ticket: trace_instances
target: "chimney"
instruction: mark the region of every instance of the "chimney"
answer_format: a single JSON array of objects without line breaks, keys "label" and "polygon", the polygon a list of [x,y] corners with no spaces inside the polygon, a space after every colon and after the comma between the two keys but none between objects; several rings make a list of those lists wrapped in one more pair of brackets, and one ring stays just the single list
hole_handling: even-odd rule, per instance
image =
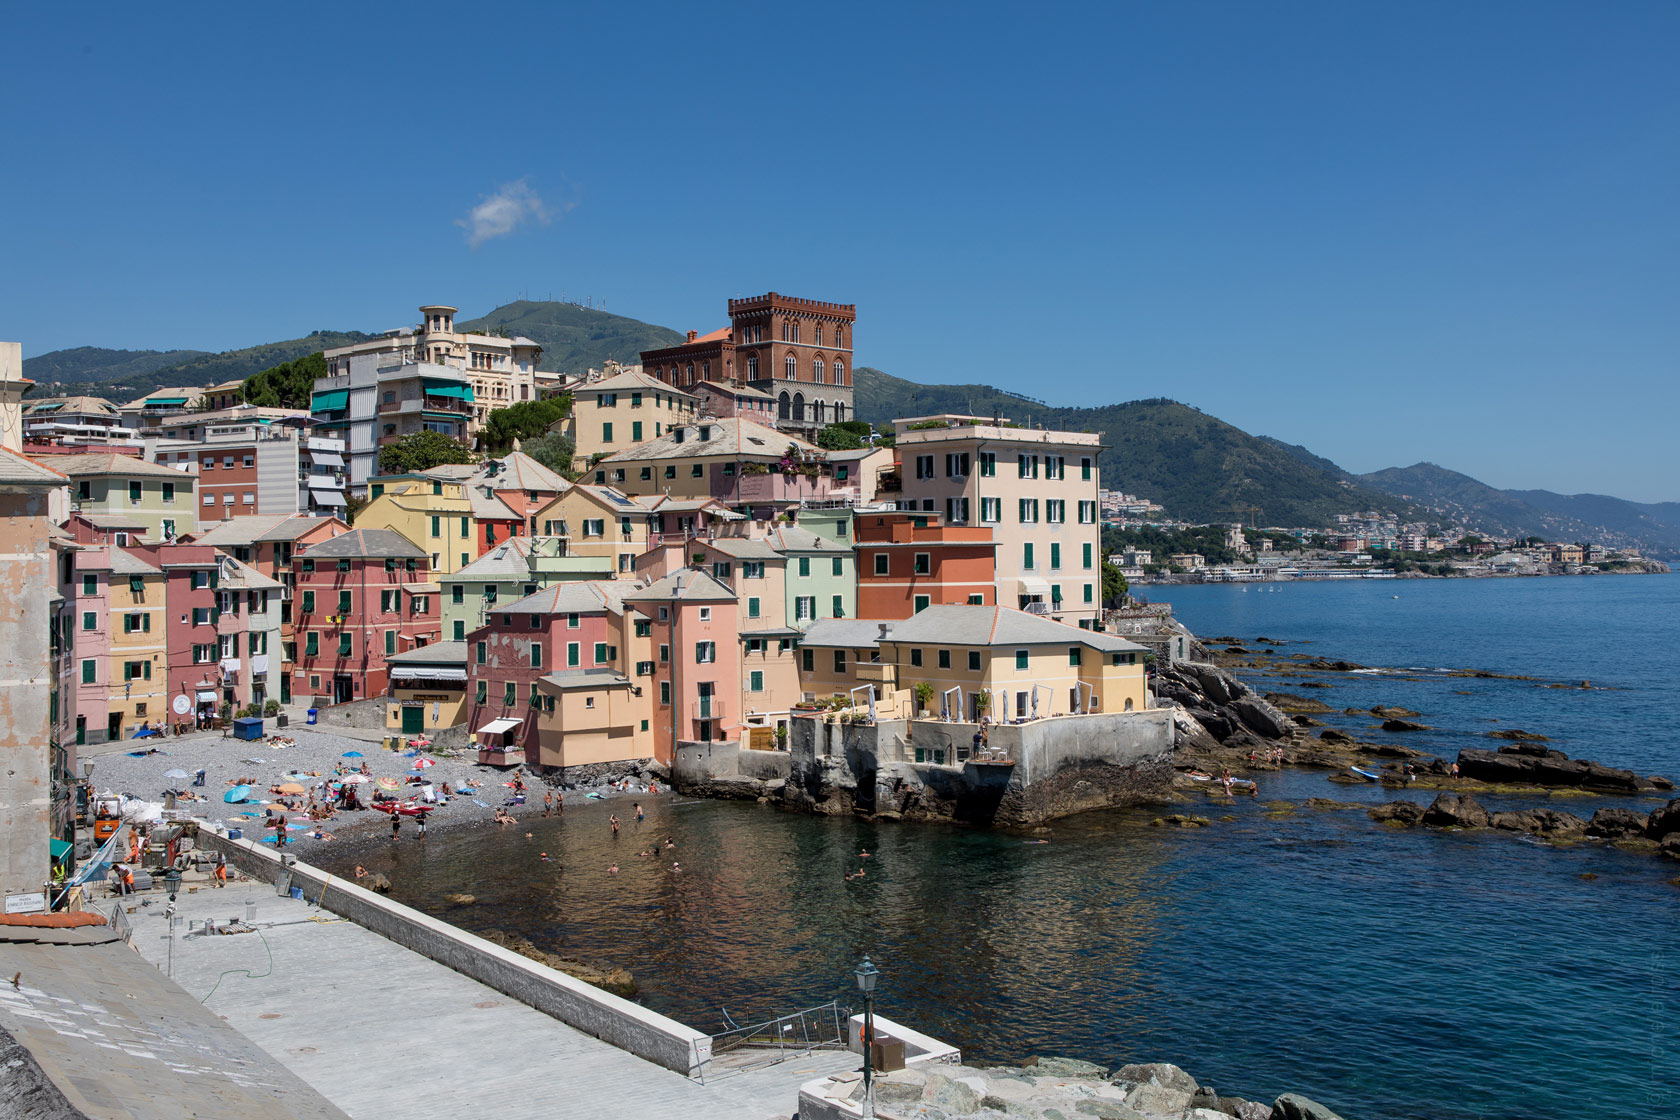
[{"label": "chimney", "polygon": [[686,333],[686,340],[689,344],[695,342],[698,336],[698,331],[690,329]]},{"label": "chimney", "polygon": [[882,621],[878,625],[878,642],[883,642],[889,640],[892,630],[890,623]]}]

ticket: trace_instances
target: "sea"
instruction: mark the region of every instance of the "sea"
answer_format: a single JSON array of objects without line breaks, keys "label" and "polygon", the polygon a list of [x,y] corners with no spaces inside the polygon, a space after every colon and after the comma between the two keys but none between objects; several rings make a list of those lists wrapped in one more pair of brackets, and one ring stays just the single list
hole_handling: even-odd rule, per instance
[{"label": "sea", "polygon": [[[1287,1090],[1307,1094],[1351,1120],[1612,1120],[1680,1115],[1680,863],[1594,844],[1557,849],[1514,834],[1380,828],[1359,811],[1306,808],[1311,797],[1375,804],[1398,793],[1330,783],[1322,770],[1262,774],[1258,798],[1174,807],[1212,820],[1196,830],[1152,826],[1161,809],[1096,812],[1058,822],[1042,837],[919,824],[812,818],[764,805],[656,796],[638,822],[627,798],[604,803],[570,795],[563,819],[522,821],[518,828],[436,832],[423,843],[370,841],[336,851],[328,867],[386,871],[397,898],[471,930],[508,929],[555,953],[632,969],[646,1005],[710,1033],[834,1001],[861,1009],[851,972],[866,955],[880,968],[877,1011],[961,1047],[968,1061],[1005,1063],[1052,1053],[1102,1062],[1172,1061],[1224,1094],[1268,1101]],[[1309,694],[1336,709],[1411,708],[1430,729],[1399,741],[1448,756],[1506,727],[1543,734],[1570,755],[1680,779],[1680,577],[1607,576],[1487,580],[1412,580],[1149,588],[1199,634],[1278,641],[1274,651],[1352,660],[1373,670],[1325,677],[1334,687],[1304,692],[1288,681],[1254,680],[1258,687]],[[1549,804],[1585,816],[1603,804],[1655,808],[1660,798],[1485,798],[1491,809]],[[1374,716],[1333,714],[1322,721],[1381,740]],[[626,822],[614,838],[608,812]]]}]

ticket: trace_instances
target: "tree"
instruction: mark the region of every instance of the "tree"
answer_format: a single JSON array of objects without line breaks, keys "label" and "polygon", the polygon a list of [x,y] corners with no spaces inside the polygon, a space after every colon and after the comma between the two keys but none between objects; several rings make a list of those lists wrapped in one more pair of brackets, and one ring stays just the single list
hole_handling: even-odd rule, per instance
[{"label": "tree", "polygon": [[349,493],[346,498],[346,509],[344,517],[346,524],[353,525],[358,515],[370,503],[368,498]]},{"label": "tree", "polygon": [[557,432],[545,435],[523,444],[523,453],[569,480],[575,478],[572,466],[575,455],[575,444],[573,438]]},{"label": "tree", "polygon": [[889,423],[882,423],[876,427],[876,446],[891,448],[895,446],[896,437],[893,425]]},{"label": "tree", "polygon": [[550,426],[569,415],[572,401],[568,394],[560,397],[520,403],[507,408],[494,410],[487,417],[482,439],[486,452],[494,457],[509,451],[515,438],[523,443],[547,435]]},{"label": "tree", "polygon": [[862,437],[839,424],[833,424],[825,427],[818,432],[814,441],[819,448],[831,451],[839,451],[860,449],[866,446],[866,437]]},{"label": "tree", "polygon": [[260,406],[309,410],[315,379],[327,376],[327,369],[322,352],[315,352],[261,371],[246,379],[243,388],[245,403]]},{"label": "tree", "polygon": [[1102,596],[1104,607],[1117,608],[1121,606],[1128,591],[1128,584],[1120,569],[1112,563],[1105,560],[1102,567]]},{"label": "tree", "polygon": [[425,430],[412,433],[381,449],[379,454],[380,472],[387,475],[416,473],[444,464],[462,464],[475,462],[477,457],[470,447],[439,432]]}]

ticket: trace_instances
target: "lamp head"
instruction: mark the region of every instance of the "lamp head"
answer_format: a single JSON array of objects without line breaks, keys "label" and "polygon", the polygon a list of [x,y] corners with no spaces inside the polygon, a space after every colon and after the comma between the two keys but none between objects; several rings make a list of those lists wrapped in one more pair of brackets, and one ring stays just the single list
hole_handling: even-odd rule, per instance
[{"label": "lamp head", "polygon": [[879,971],[866,955],[862,963],[855,971],[856,982],[860,991],[866,994],[871,993],[874,989],[879,976]]}]

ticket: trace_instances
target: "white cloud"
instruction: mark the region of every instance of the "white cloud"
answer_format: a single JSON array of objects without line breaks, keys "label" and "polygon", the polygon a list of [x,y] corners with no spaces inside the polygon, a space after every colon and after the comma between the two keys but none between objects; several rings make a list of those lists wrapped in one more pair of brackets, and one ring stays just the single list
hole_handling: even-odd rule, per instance
[{"label": "white cloud", "polygon": [[468,244],[475,249],[490,239],[509,235],[531,220],[546,225],[552,220],[551,214],[535,191],[522,178],[503,185],[472,208],[466,218],[457,220],[455,224],[467,230]]}]

